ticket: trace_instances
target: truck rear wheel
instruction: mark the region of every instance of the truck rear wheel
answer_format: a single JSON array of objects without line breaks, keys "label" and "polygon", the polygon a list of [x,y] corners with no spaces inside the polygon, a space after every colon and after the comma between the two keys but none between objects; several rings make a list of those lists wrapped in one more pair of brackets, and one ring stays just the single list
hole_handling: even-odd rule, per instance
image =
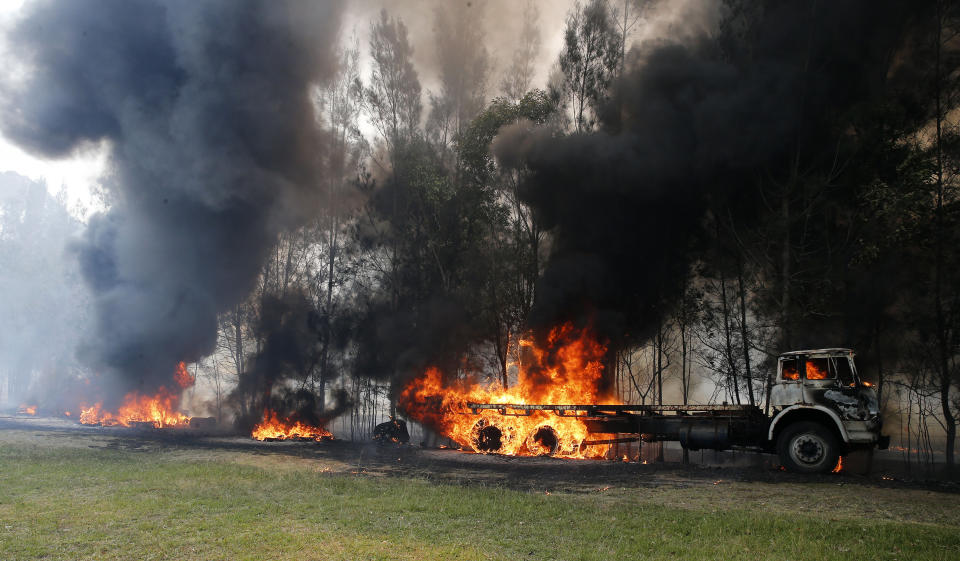
[{"label": "truck rear wheel", "polygon": [[831,471],[837,463],[839,454],[839,446],[836,438],[830,430],[819,423],[806,421],[793,424],[787,427],[781,432],[777,441],[777,449],[781,463],[790,471],[802,473],[825,473]]}]

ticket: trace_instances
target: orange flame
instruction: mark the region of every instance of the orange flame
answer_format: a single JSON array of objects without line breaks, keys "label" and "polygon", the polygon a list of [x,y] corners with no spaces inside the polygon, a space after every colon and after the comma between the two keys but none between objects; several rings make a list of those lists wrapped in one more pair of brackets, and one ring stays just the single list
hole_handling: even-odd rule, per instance
[{"label": "orange flame", "polygon": [[810,359],[805,362],[805,372],[807,380],[825,380],[830,378],[829,374],[826,367],[826,360]]},{"label": "orange flame", "polygon": [[610,444],[588,445],[588,429],[582,420],[571,416],[560,416],[551,411],[531,411],[529,415],[506,416],[492,410],[482,410],[474,416],[466,403],[519,404],[619,404],[618,400],[602,391],[604,346],[597,342],[588,330],[578,330],[569,323],[551,330],[545,348],[539,348],[527,339],[521,341],[525,357],[518,369],[518,383],[507,389],[501,389],[498,384],[477,382],[472,378],[448,381],[438,368],[431,367],[407,384],[398,399],[400,407],[414,419],[429,426],[468,449],[478,452],[494,452],[507,455],[550,455],[579,458],[601,458],[607,456]]},{"label": "orange flame", "polygon": [[17,412],[20,414],[24,414],[34,416],[37,414],[37,405],[31,405],[21,404],[19,407]]},{"label": "orange flame", "polygon": [[838,473],[842,472],[843,468],[843,458],[842,456],[838,458],[838,461],[835,467],[833,468],[832,473]]},{"label": "orange flame", "polygon": [[174,374],[174,380],[181,389],[186,389],[193,386],[195,382],[195,377],[187,370],[184,362],[179,362]]},{"label": "orange flame", "polygon": [[276,412],[265,409],[263,421],[254,427],[251,435],[254,439],[262,441],[268,439],[284,440],[289,439],[310,439],[318,441],[333,439],[333,435],[325,429],[293,421],[289,419],[280,420]]},{"label": "orange flame", "polygon": [[[98,402],[93,407],[81,408],[80,424],[110,426],[130,426],[134,423],[152,423],[155,428],[165,428],[185,426],[189,425],[190,417],[177,411],[180,397],[178,393],[173,393],[162,386],[154,396],[141,395],[137,392],[128,393],[124,398],[123,405],[114,413],[102,410],[102,402]],[[180,362],[174,374],[174,379],[180,388],[189,387],[193,382],[193,377],[186,371],[185,364]],[[182,383],[188,379],[189,383],[186,387]]]},{"label": "orange flame", "polygon": [[798,367],[795,361],[784,361],[782,368],[782,378],[786,380],[790,380],[794,381],[799,380],[800,375],[799,374]]}]

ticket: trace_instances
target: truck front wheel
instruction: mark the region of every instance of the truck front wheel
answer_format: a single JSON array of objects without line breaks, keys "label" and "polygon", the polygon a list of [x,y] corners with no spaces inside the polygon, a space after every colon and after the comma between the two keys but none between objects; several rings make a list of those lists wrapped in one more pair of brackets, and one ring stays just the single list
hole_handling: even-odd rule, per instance
[{"label": "truck front wheel", "polygon": [[777,449],[781,463],[790,471],[802,473],[825,473],[834,468],[838,460],[839,450],[837,439],[830,430],[819,423],[806,421],[793,424],[787,427],[781,432],[777,441]]}]

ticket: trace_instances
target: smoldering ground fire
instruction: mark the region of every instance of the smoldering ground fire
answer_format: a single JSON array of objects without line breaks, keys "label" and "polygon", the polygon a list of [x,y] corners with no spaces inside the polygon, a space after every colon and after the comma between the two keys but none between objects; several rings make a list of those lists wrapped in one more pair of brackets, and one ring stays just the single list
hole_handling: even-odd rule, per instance
[{"label": "smoldering ground fire", "polygon": [[258,440],[310,440],[319,441],[331,439],[333,435],[321,427],[312,426],[298,421],[280,419],[275,411],[264,411],[264,419],[253,428],[252,437]]},{"label": "smoldering ground fire", "polygon": [[157,428],[165,428],[189,426],[191,418],[179,411],[180,393],[194,384],[196,379],[187,371],[185,364],[181,361],[172,375],[172,384],[160,387],[154,395],[140,395],[137,391],[125,395],[123,404],[114,412],[104,409],[101,401],[88,407],[81,405],[79,420],[80,424],[108,426],[140,426],[147,425]]}]

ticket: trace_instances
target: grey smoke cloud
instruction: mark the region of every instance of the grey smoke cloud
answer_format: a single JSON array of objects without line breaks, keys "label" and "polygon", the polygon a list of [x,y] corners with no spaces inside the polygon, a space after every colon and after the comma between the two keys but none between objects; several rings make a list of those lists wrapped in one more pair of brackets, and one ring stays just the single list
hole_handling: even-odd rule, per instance
[{"label": "grey smoke cloud", "polygon": [[294,227],[313,214],[319,205],[324,139],[316,124],[309,88],[332,75],[342,7],[339,2],[160,2],[149,0],[35,2],[7,34],[8,48],[15,49],[28,70],[24,78],[0,82],[0,125],[6,136],[27,150],[46,157],[62,157],[90,142],[104,142],[110,154],[110,210],[92,217],[82,238],[73,248],[94,298],[95,326],[86,334],[82,354],[90,364],[125,381],[123,390],[141,386],[148,389],[168,381],[177,360],[196,360],[214,349],[217,314],[250,293],[264,255],[280,231]]}]

